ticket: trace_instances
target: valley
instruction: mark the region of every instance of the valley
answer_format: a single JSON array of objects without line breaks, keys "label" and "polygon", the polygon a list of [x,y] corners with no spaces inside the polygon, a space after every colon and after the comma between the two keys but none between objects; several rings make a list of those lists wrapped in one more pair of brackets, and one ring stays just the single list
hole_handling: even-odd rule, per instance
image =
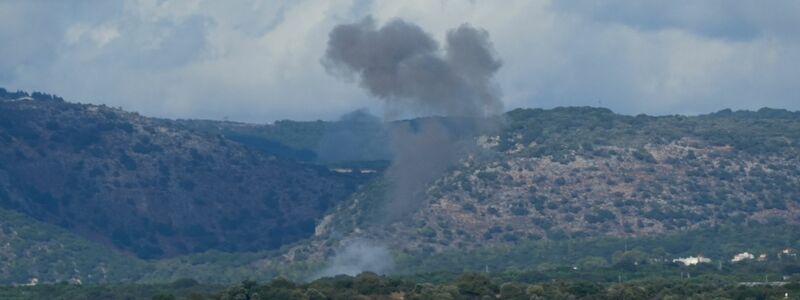
[{"label": "valley", "polygon": [[[799,114],[782,110],[726,111],[700,116],[624,116],[599,108],[520,109],[509,112],[496,122],[503,127],[460,138],[474,146],[427,185],[411,212],[391,217],[385,208],[391,155],[386,128],[415,120],[384,125],[362,116],[361,123],[284,121],[262,125],[212,121],[151,119],[109,107],[70,103],[49,95],[36,98],[4,92],[0,101],[2,156],[0,163],[0,198],[4,215],[0,240],[6,248],[0,274],[4,283],[57,282],[161,282],[186,278],[211,283],[232,283],[248,278],[270,278],[276,274],[305,280],[328,265],[331,258],[354,241],[366,241],[392,254],[394,274],[458,271],[554,270],[577,261],[596,260],[602,268],[613,266],[620,255],[634,255],[647,262],[702,254],[721,261],[743,251],[772,253],[800,247],[795,232],[800,202]],[[363,150],[356,156],[323,154],[319,144],[330,136],[347,136]],[[717,242],[677,242],[722,231]],[[732,229],[762,231],[740,240]],[[766,232],[789,235],[772,239],[759,239]],[[672,241],[660,246],[660,239]]]}]

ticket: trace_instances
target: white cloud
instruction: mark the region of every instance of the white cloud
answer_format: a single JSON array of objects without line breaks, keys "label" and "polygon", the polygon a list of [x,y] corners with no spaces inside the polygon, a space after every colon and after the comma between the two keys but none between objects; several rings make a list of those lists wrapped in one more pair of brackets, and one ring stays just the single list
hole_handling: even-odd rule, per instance
[{"label": "white cloud", "polygon": [[419,0],[399,1],[365,0],[238,1],[186,0],[174,1],[132,0],[121,2],[76,2],[68,4],[32,1],[0,1],[0,39],[6,41],[0,49],[0,86],[57,93],[68,99],[120,106],[152,116],[176,117],[223,118],[260,122],[278,119],[331,119],[355,108],[379,106],[355,85],[329,76],[319,64],[329,29],[341,22],[352,22],[370,13],[381,22],[400,17],[417,23],[440,40],[448,29],[466,22],[488,30],[504,65],[496,78],[502,87],[507,107],[548,107],[568,105],[603,105],[624,113],[704,113],[728,107],[754,109],[765,106],[799,109],[800,50],[798,37],[800,10],[793,1],[775,1],[755,7],[743,1],[704,1],[684,7],[665,2],[578,1],[569,3],[544,1],[437,1]]},{"label": "white cloud", "polygon": [[114,26],[102,26],[93,28],[84,24],[76,24],[67,28],[65,35],[65,43],[68,45],[74,45],[81,42],[84,42],[84,39],[87,39],[96,45],[96,46],[101,48],[119,36],[119,32]]}]

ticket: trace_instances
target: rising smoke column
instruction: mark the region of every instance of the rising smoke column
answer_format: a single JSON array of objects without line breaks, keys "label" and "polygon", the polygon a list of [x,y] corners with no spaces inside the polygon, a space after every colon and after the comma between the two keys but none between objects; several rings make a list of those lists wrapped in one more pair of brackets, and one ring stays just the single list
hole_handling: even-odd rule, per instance
[{"label": "rising smoke column", "polygon": [[461,121],[445,123],[440,119],[431,118],[404,122],[390,129],[391,144],[394,156],[392,164],[386,175],[390,183],[388,211],[397,214],[407,212],[416,207],[427,184],[459,158],[458,136],[454,132],[473,132],[481,128],[486,117],[499,113],[502,109],[499,90],[491,79],[501,66],[500,60],[496,57],[487,32],[465,24],[447,32],[444,49],[440,49],[439,45],[431,36],[416,25],[397,19],[379,27],[372,18],[368,17],[356,23],[338,25],[330,32],[328,44],[322,64],[330,74],[353,79],[371,95],[385,102],[384,118],[390,119],[400,114],[433,115],[455,117]]}]

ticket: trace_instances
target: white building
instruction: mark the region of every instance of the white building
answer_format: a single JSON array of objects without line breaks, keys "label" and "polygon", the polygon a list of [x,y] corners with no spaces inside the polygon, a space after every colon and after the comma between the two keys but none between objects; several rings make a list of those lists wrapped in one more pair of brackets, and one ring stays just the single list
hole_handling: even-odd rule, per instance
[{"label": "white building", "polygon": [[39,283],[39,279],[34,277],[35,278],[33,278],[28,282],[30,283],[24,284],[22,285],[29,286],[35,286]]},{"label": "white building", "polygon": [[748,252],[744,252],[742,253],[736,254],[731,260],[731,262],[737,262],[745,260],[750,260],[755,258],[756,257],[752,254]]},{"label": "white building", "polygon": [[783,256],[792,257],[796,257],[797,255],[797,251],[791,248],[787,248],[783,250],[782,250],[780,254],[779,255]]},{"label": "white building", "polygon": [[712,260],[701,255],[699,255],[695,257],[694,256],[683,258],[679,258],[673,259],[673,262],[679,262],[685,265],[685,266],[696,265],[700,263],[710,263],[711,261]]}]

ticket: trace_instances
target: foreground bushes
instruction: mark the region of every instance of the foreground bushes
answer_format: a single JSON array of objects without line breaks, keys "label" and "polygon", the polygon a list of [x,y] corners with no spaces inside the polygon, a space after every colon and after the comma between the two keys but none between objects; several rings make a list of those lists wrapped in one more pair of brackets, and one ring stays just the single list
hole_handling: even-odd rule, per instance
[{"label": "foreground bushes", "polygon": [[306,284],[296,284],[283,279],[277,279],[259,286],[254,282],[245,282],[216,295],[210,296],[209,299],[398,299],[590,299],[782,299],[788,292],[789,296],[800,294],[800,283],[789,283],[782,286],[746,286],[712,277],[689,279],[655,280],[610,284],[600,284],[581,280],[535,283],[503,282],[483,274],[473,273],[462,274],[457,280],[441,284],[421,283],[410,280],[383,277],[372,273],[363,273],[355,277],[343,276],[322,279]]}]

